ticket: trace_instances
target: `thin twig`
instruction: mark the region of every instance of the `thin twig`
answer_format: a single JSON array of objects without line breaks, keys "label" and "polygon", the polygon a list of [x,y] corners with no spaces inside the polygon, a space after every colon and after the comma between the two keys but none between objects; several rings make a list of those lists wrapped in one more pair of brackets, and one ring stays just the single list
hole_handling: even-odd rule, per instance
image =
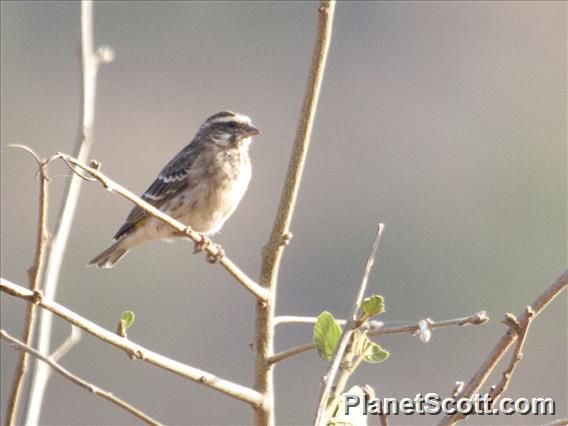
[{"label": "thin twig", "polygon": [[42,166],[43,161],[33,149],[25,145],[19,144],[11,144],[6,146],[9,148],[14,148],[23,150],[32,156],[35,160],[39,168],[38,169],[38,174]]},{"label": "thin twig", "polygon": [[35,350],[28,345],[11,336],[3,330],[0,330],[0,337],[16,349],[24,353],[31,355],[44,362],[54,370],[68,380],[82,387],[92,393],[110,401],[121,408],[129,412],[138,418],[151,425],[160,425],[161,423],[131,405],[123,400],[115,396],[110,392],[104,390],[84,380],[67,370],[51,358],[46,357]]},{"label": "thin twig", "polygon": [[[502,374],[501,381],[490,389],[489,396],[490,400],[493,404],[498,399],[507,388],[515,369],[522,358],[522,351],[531,322],[534,318],[534,314],[530,307],[526,307],[524,319],[523,323],[519,323],[515,320],[511,325],[505,320],[504,322],[512,327],[516,331],[518,336],[513,354],[508,366]],[[505,317],[509,319],[512,317]]]},{"label": "thin twig", "polygon": [[375,238],[368,258],[365,267],[358,291],[349,315],[348,320],[340,340],[335,350],[328,372],[323,378],[322,389],[316,414],[314,424],[317,426],[325,425],[326,419],[324,414],[327,408],[332,387],[347,349],[352,340],[355,331],[360,325],[357,320],[357,313],[360,308],[366,288],[370,272],[374,262],[374,258],[385,226],[381,222],[378,226]]},{"label": "thin twig", "polygon": [[298,354],[310,351],[315,349],[316,345],[313,343],[308,343],[306,344],[300,345],[284,351],[275,354],[270,357],[268,361],[270,364],[274,364]]},{"label": "thin twig", "polygon": [[283,189],[271,234],[262,254],[260,281],[261,286],[269,291],[270,297],[263,303],[257,303],[255,313],[255,388],[264,395],[268,403],[255,411],[255,422],[257,426],[275,424],[274,411],[273,366],[268,362],[274,351],[274,326],[273,321],[275,312],[277,281],[284,248],[291,240],[290,226],[306,160],[328,53],[331,37],[335,6],[335,0],[321,0],[318,7],[316,37],[302,109],[296,131],[294,144]]},{"label": "thin twig", "polygon": [[[431,330],[450,326],[481,325],[488,321],[489,319],[485,311],[481,311],[468,317],[439,321],[429,321],[429,326]],[[419,330],[419,324],[396,327],[371,327],[367,333],[368,336],[380,336],[396,334],[416,334]],[[276,354],[270,358],[270,363],[276,363],[295,355],[312,350],[316,347],[314,343],[310,343],[301,345]],[[316,318],[314,317],[300,317],[306,319],[305,323],[314,323]],[[314,321],[307,321],[308,318],[313,318]],[[344,323],[346,320],[340,320]],[[371,324],[376,321],[371,321]]]},{"label": "thin twig", "polygon": [[[31,148],[19,145],[12,146],[24,150],[32,155],[38,164],[39,184],[38,221],[36,239],[36,248],[33,262],[28,271],[29,287],[31,291],[35,291],[39,289],[46,245],[48,237],[47,232],[47,211],[48,213],[47,178],[43,167],[44,162]],[[29,354],[25,351],[20,353],[19,360],[16,370],[9,400],[7,411],[6,425],[14,425],[18,423],[18,415],[24,381],[29,368]],[[23,340],[24,344],[29,346],[32,342],[36,316],[36,307],[30,303],[27,307],[26,317],[24,325]]]},{"label": "thin twig", "polygon": [[35,304],[49,311],[70,323],[86,331],[97,338],[125,351],[135,359],[139,359],[220,392],[231,397],[249,404],[254,407],[262,405],[264,401],[262,395],[254,390],[227,380],[222,379],[212,374],[174,360],[145,348],[98,325],[54,301],[43,297],[40,291],[33,292],[2,278],[0,278],[0,290],[10,295]]},{"label": "thin twig", "polygon": [[[481,325],[490,320],[485,311],[480,311],[470,316],[461,318],[438,321],[433,321],[429,319],[424,320],[428,323],[431,330],[452,326]],[[408,333],[417,334],[420,330],[419,324],[405,326],[384,328],[375,331],[373,330],[369,331],[368,336],[379,336],[391,334]]]},{"label": "thin twig", "polygon": [[[462,398],[470,399],[478,392],[503,356],[509,348],[518,337],[518,333],[510,327],[499,340],[493,349],[469,382],[456,397],[457,399]],[[568,270],[565,270],[544,292],[540,294],[530,306],[530,310],[532,311],[533,319],[537,317],[551,301],[559,295],[568,285]],[[459,414],[445,416],[438,424],[440,426],[454,425],[466,416]],[[527,310],[522,315],[519,321],[522,325],[527,319]]]},{"label": "thin twig", "polygon": [[340,396],[344,393],[347,383],[350,377],[363,361],[365,357],[365,353],[356,354],[355,342],[365,334],[358,328],[354,330],[351,340],[348,345],[343,357],[339,364],[339,368],[334,385],[331,391],[331,396],[329,397],[329,401],[337,401]]},{"label": "thin twig", "polygon": [[80,329],[71,324],[70,329],[70,333],[66,339],[62,343],[50,356],[54,361],[59,361],[64,355],[68,353],[73,346],[78,343],[81,337],[81,333]]},{"label": "thin twig", "polygon": [[[275,327],[281,324],[297,323],[310,324],[315,324],[317,321],[317,317],[303,316],[282,315],[284,316],[278,316],[274,317],[273,323]],[[341,325],[346,324],[346,320],[342,319],[336,319],[336,322]]]},{"label": "thin twig", "polygon": [[351,314],[349,319],[355,323],[357,320],[357,314],[360,308],[367,287],[369,275],[372,268],[377,250],[379,246],[383,231],[384,231],[384,224],[379,223],[374,241],[366,263],[365,269],[363,275],[361,282],[359,286],[357,297],[355,299],[351,310]]},{"label": "thin twig", "polygon": [[[81,96],[79,106],[80,110],[77,134],[74,151],[74,156],[83,161],[87,160],[93,141],[93,134],[95,111],[95,102],[97,75],[100,65],[111,62],[115,56],[109,48],[101,48],[95,53],[93,38],[93,2],[89,0],[82,0],[81,5],[81,60],[80,64],[81,80]],[[69,181],[65,189],[51,244],[46,253],[46,264],[42,286],[45,295],[51,299],[55,298],[59,276],[78,200],[82,179],[74,175]],[[28,409],[25,424],[32,425],[39,424],[41,408],[50,371],[45,364],[37,362],[28,399]],[[41,311],[39,319],[38,330],[38,351],[45,355],[50,353],[52,325],[52,317],[49,312]]]},{"label": "thin twig", "polygon": [[[194,231],[186,225],[178,221],[142,199],[127,189],[117,183],[102,173],[99,168],[91,167],[66,154],[58,153],[57,157],[62,159],[75,173],[78,173],[77,167],[82,171],[87,173],[101,183],[105,189],[118,194],[127,199],[142,209],[150,215],[162,221],[196,242],[202,242],[202,235]],[[230,273],[240,284],[257,298],[261,300],[267,300],[269,292],[251,279],[234,264],[227,256],[223,255],[220,259],[218,263],[222,265],[226,271]],[[205,244],[205,252],[212,257],[217,257],[220,255],[219,246],[213,243]]]}]

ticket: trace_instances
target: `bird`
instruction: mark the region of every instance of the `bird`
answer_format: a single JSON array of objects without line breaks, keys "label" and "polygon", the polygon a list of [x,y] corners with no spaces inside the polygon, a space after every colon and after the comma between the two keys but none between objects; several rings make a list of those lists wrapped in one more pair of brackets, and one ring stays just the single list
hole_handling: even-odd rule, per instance
[{"label": "bird", "polygon": [[[249,152],[252,137],[261,133],[248,116],[230,111],[224,110],[213,115],[205,120],[191,141],[176,155],[171,159],[144,193],[141,198],[160,210],[188,226],[194,231],[201,234],[203,243],[206,237],[218,232],[237,208],[247,189],[251,178],[251,164]],[[141,207],[135,206],[130,212],[124,223],[115,234],[112,245],[91,260],[87,266],[94,266],[102,268],[111,268],[132,248],[142,243],[156,239],[171,239],[181,234],[175,229],[156,218],[147,214]],[[204,248],[196,242],[196,251]]]}]

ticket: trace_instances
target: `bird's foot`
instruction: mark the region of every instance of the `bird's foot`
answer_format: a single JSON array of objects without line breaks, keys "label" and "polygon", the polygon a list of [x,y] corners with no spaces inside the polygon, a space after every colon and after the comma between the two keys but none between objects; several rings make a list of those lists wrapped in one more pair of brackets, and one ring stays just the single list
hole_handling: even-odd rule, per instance
[{"label": "bird's foot", "polygon": [[200,235],[200,240],[194,242],[194,249],[193,254],[199,253],[205,250],[210,246],[211,242],[205,235],[201,234]]},{"label": "bird's foot", "polygon": [[200,234],[200,240],[194,242],[194,249],[193,254],[208,250],[213,244],[214,248],[215,254],[207,253],[206,260],[209,263],[213,264],[219,262],[223,258],[225,254],[223,249],[220,245],[212,243],[213,242],[202,234]]},{"label": "bird's foot", "polygon": [[215,255],[209,254],[207,255],[206,260],[207,262],[212,264],[217,263],[225,256],[225,254],[224,250],[221,245],[217,244],[215,244],[215,248],[217,252]]}]

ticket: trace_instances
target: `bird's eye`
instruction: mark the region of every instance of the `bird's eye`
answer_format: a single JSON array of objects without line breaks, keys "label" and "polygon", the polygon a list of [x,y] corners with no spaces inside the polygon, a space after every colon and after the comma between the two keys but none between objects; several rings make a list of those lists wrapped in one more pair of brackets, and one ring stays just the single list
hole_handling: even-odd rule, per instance
[{"label": "bird's eye", "polygon": [[231,129],[235,129],[237,126],[238,125],[234,122],[231,122],[227,124],[228,128]]}]

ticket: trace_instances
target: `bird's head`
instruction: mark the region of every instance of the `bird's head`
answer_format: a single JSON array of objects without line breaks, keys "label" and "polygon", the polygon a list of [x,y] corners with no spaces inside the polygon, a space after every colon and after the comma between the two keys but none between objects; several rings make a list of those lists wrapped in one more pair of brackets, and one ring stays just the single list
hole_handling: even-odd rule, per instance
[{"label": "bird's head", "polygon": [[199,131],[199,135],[208,139],[215,144],[223,148],[242,147],[248,147],[251,141],[251,137],[260,133],[258,129],[251,124],[251,119],[244,115],[229,111],[222,111],[211,116],[204,122]]}]

